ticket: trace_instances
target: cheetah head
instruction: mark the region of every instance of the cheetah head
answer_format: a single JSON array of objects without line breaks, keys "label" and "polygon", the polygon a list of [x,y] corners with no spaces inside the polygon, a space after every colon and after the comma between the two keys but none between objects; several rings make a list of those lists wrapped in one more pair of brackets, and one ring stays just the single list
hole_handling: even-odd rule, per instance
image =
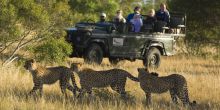
[{"label": "cheetah head", "polygon": [[137,68],[138,74],[138,76],[139,78],[146,75],[147,74],[149,74],[149,72],[147,68]]},{"label": "cheetah head", "polygon": [[81,63],[72,63],[71,65],[71,69],[75,72],[77,72],[81,69],[82,65]]},{"label": "cheetah head", "polygon": [[158,73],[154,72],[149,72],[148,68],[139,68],[137,69],[139,74],[138,75],[138,76],[142,76],[146,74],[150,74],[150,75],[158,77],[160,75]]},{"label": "cheetah head", "polygon": [[31,60],[27,60],[24,65],[24,68],[27,70],[31,70],[29,71],[34,70],[37,68],[36,61],[33,59],[29,59]]}]

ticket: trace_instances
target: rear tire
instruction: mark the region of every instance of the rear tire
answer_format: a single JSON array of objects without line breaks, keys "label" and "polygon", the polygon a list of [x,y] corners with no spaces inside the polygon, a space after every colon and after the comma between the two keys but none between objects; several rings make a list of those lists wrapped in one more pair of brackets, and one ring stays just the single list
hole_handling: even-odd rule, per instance
[{"label": "rear tire", "polygon": [[101,47],[97,44],[91,44],[86,51],[84,57],[84,61],[87,63],[91,64],[92,63],[101,64],[103,59],[103,51]]},{"label": "rear tire", "polygon": [[161,58],[160,59],[161,55],[160,51],[155,47],[151,47],[153,48],[150,48],[148,52],[145,54],[145,58],[143,59],[143,63],[145,67],[153,68],[157,68],[160,66]]}]

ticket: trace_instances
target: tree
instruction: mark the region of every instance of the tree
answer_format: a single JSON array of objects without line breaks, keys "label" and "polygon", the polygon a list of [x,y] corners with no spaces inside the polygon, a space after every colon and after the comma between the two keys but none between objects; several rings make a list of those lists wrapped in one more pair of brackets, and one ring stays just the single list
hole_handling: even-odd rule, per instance
[{"label": "tree", "polygon": [[[172,11],[177,11],[186,13],[187,17],[187,34],[186,38],[187,44],[190,46],[188,47],[194,49],[191,51],[192,53],[197,52],[197,50],[201,51],[201,47],[205,46],[206,44],[210,45],[214,45],[217,49],[218,50],[219,49],[220,37],[219,38],[220,32],[220,20],[219,22],[220,16],[220,9],[219,4],[220,6],[220,1],[212,0],[194,0],[193,2],[190,0],[169,0],[169,6]],[[194,50],[196,49],[197,49],[196,51]]]},{"label": "tree", "polygon": [[0,52],[1,56],[7,55],[6,59],[2,58],[3,61],[4,59],[4,64],[8,64],[16,58],[16,54],[20,51],[19,50],[29,45],[30,44],[36,44],[38,45],[43,44],[48,41],[52,38],[59,38],[63,36],[64,36],[64,32],[61,30],[64,30],[64,27],[69,26],[69,25],[71,21],[71,15],[70,8],[67,1],[64,0],[62,1],[51,2],[51,0],[40,2],[42,1],[26,0],[2,0],[0,5],[1,9],[0,16],[0,45],[1,49]]}]

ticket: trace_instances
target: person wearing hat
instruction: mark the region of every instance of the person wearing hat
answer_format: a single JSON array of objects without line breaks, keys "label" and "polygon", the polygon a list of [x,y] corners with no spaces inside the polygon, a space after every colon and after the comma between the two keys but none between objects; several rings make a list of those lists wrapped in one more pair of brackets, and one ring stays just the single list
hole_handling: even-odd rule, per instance
[{"label": "person wearing hat", "polygon": [[141,8],[142,7],[136,6],[134,9],[134,13],[129,14],[127,17],[127,22],[131,22],[131,21],[133,18],[135,14],[140,14]]},{"label": "person wearing hat", "polygon": [[106,14],[102,12],[100,15],[100,21],[97,23],[106,23]]}]

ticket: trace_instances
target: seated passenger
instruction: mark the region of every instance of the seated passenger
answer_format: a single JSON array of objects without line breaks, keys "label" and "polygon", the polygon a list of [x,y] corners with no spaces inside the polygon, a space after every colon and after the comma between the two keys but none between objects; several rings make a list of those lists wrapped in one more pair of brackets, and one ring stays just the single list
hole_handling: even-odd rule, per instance
[{"label": "seated passenger", "polygon": [[155,21],[156,23],[155,10],[153,9],[152,8],[149,12],[149,13],[146,18],[146,19],[143,20],[144,26],[144,30],[152,30],[154,26]]},{"label": "seated passenger", "polygon": [[122,14],[123,12],[121,10],[117,10],[116,15],[113,20],[113,22],[118,23],[126,23],[126,21]]},{"label": "seated passenger", "polygon": [[170,15],[168,10],[167,9],[165,4],[163,3],[161,3],[160,8],[161,9],[156,12],[156,17],[158,21],[163,21],[167,23],[169,23],[170,19]]},{"label": "seated passenger", "polygon": [[134,13],[129,14],[127,17],[126,21],[129,23],[130,23],[133,18],[135,14],[140,14],[141,8],[138,6],[137,5],[134,9]]},{"label": "seated passenger", "polygon": [[132,20],[131,21],[131,22],[133,25],[132,31],[135,32],[140,32],[142,25],[143,27],[143,22],[140,14],[135,14]]}]

